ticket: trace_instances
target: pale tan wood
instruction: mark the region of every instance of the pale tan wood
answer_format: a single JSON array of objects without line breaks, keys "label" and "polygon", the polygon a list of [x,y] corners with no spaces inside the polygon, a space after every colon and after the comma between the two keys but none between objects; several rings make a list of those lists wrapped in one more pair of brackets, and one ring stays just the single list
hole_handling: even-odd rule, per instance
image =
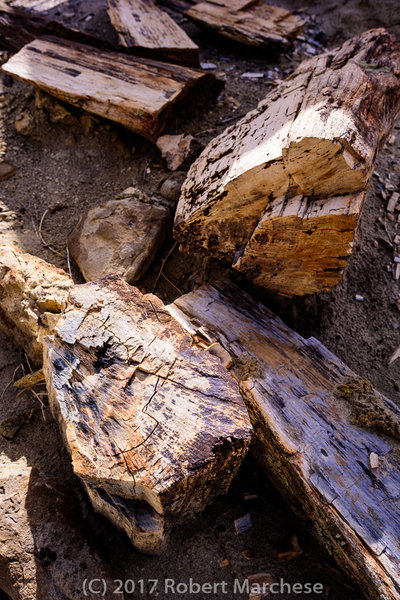
[{"label": "pale tan wood", "polygon": [[144,295],[114,275],[95,282],[75,287],[70,295],[69,304],[53,335],[45,340],[44,369],[51,409],[60,426],[66,446],[70,452],[74,470],[84,483],[95,508],[128,534],[134,545],[145,552],[156,553],[163,549],[171,520],[181,520],[203,509],[214,496],[226,492],[247,451],[251,436],[249,417],[236,383],[217,357],[193,345],[191,338],[169,314],[159,299],[151,295]]},{"label": "pale tan wood", "polygon": [[196,106],[201,105],[202,101],[218,93],[222,84],[211,75],[195,69],[109,52],[100,51],[87,46],[50,38],[41,38],[27,45],[1,68],[7,73],[29,82],[60,99],[117,122],[131,130],[153,140],[170,127],[176,117]]},{"label": "pale tan wood", "polygon": [[186,33],[167,13],[156,6],[152,0],[107,0],[108,6],[108,12],[112,24],[118,33],[120,43],[126,48],[133,49],[145,56],[192,66],[199,67],[199,48],[189,37]]},{"label": "pale tan wood", "polygon": [[[218,342],[231,356],[233,362],[232,373],[237,379],[250,414],[254,429],[253,453],[280,490],[301,513],[310,518],[317,536],[349,576],[359,583],[368,599],[398,600],[400,596],[400,409],[376,391],[369,382],[359,377],[314,338],[304,339],[289,328],[269,310],[230,282],[217,282],[203,287],[178,299],[166,308],[196,340],[204,336],[208,342]],[[370,469],[370,456],[373,451],[378,457],[379,468]]]},{"label": "pale tan wood", "polygon": [[22,346],[32,361],[37,364],[42,364],[43,346],[43,338],[51,332],[57,320],[67,304],[68,295],[73,285],[71,278],[62,270],[34,256],[20,251],[14,246],[0,246],[0,329]]},{"label": "pale tan wood", "polygon": [[[212,255],[229,262],[260,284],[284,295],[311,293],[329,289],[340,280],[349,255],[360,215],[364,193],[372,175],[376,154],[391,130],[400,109],[400,46],[393,36],[381,28],[351,39],[339,48],[303,62],[293,74],[261,102],[258,107],[211,142],[192,166],[183,187],[175,218],[175,236],[185,249]],[[321,243],[321,252],[315,252]]]},{"label": "pale tan wood", "polygon": [[273,43],[287,46],[293,38],[300,34],[304,27],[305,23],[303,19],[287,10],[279,7],[268,5],[261,0],[213,0],[209,2],[202,2],[191,7],[185,13],[189,18],[199,24],[215,30],[226,37],[251,46],[266,47]]}]

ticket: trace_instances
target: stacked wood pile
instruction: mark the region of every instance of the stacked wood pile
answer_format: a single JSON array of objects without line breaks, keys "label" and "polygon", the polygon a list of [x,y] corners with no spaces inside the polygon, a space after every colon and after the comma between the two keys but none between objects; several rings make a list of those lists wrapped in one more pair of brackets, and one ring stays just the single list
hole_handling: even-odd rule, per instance
[{"label": "stacked wood pile", "polygon": [[[226,280],[202,286],[165,307],[159,298],[129,285],[143,274],[169,232],[171,206],[134,188],[129,188],[119,197],[85,212],[69,240],[69,250],[89,283],[76,285],[69,274],[11,246],[0,246],[0,328],[20,344],[40,370],[21,382],[45,380],[51,412],[57,422],[73,468],[95,510],[105,516],[142,551],[155,554],[165,549],[170,527],[201,511],[214,497],[227,491],[249,448],[281,492],[312,522],[317,536],[351,577],[358,581],[369,599],[399,600],[400,510],[398,503],[400,410],[313,338],[303,339],[260,303]],[[220,258],[261,286],[283,295],[306,294],[329,289],[339,281],[349,258],[377,153],[400,111],[400,46],[389,33],[378,28],[350,40],[341,47],[304,62],[255,109],[211,142],[190,168],[175,215],[175,236],[185,249]],[[96,48],[72,29],[59,29],[44,18],[20,8],[35,5],[31,0],[14,0],[19,10],[0,5],[0,34],[5,45],[12,46],[10,32],[15,27],[18,34],[13,47],[19,50],[3,67],[4,72],[24,80],[69,103],[116,122],[154,142],[170,128],[182,109],[197,106],[201,97],[213,98],[222,87],[216,78],[192,66],[198,59],[198,49],[182,30],[152,2],[108,0],[110,18],[119,34],[120,49]],[[286,43],[304,26],[301,19],[260,2],[218,0],[199,4],[178,0],[171,3],[189,10],[187,14],[246,44]],[[157,141],[172,169],[181,167],[197,151],[191,137],[178,134]],[[25,469],[23,479],[7,484],[7,495],[26,488],[30,470]],[[34,590],[34,573],[26,586]],[[35,37],[55,32],[59,37]],[[258,30],[248,28],[253,18]]]}]

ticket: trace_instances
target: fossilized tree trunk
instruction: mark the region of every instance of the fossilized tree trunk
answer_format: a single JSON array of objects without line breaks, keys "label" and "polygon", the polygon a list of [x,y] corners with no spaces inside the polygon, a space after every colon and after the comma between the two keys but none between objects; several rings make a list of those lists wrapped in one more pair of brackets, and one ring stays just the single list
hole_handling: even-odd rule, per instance
[{"label": "fossilized tree trunk", "polygon": [[288,46],[291,40],[302,31],[305,23],[303,19],[287,10],[282,8],[265,4],[262,0],[213,0],[209,2],[201,2],[189,8],[185,14],[196,23],[214,30],[231,39],[248,45],[260,47],[267,47],[273,44]]},{"label": "fossilized tree trunk", "polygon": [[304,294],[329,289],[340,280],[352,248],[352,243],[361,212],[365,191],[372,175],[376,154],[392,127],[400,109],[400,47],[393,36],[379,28],[353,38],[337,49],[303,62],[293,74],[261,102],[258,107],[211,142],[192,166],[182,190],[175,221],[175,235],[185,249],[212,255],[229,262],[238,270],[245,273],[256,283],[283,295]]},{"label": "fossilized tree trunk", "polygon": [[169,61],[194,67],[199,67],[199,48],[189,37],[185,32],[167,13],[156,6],[151,0],[107,0],[108,6],[108,12],[112,24],[118,33],[120,43],[125,47],[143,55],[165,61]]},{"label": "fossilized tree trunk", "polygon": [[37,364],[42,364],[43,346],[43,337],[53,329],[61,312],[65,309],[69,292],[73,285],[71,278],[61,269],[57,268],[34,256],[20,251],[14,246],[0,246],[0,328],[27,352],[28,356]]},{"label": "fossilized tree trunk", "polygon": [[53,38],[40,38],[27,45],[7,62],[2,68],[5,72],[28,82],[56,97],[91,112],[114,121],[143,136],[154,141],[169,128],[176,118],[196,106],[200,106],[203,101],[217,95],[223,84],[214,77],[200,70],[126,55],[98,50],[91,47]]},{"label": "fossilized tree trunk", "polygon": [[155,296],[141,294],[115,275],[99,281],[75,287],[70,296],[70,304],[58,323],[54,336],[45,339],[44,367],[51,409],[58,421],[76,473],[84,483],[95,508],[126,532],[136,546],[147,553],[161,551],[171,519],[181,519],[201,510],[216,494],[225,493],[247,450],[252,435],[248,415],[236,383],[217,358],[192,344],[191,338],[171,316]]},{"label": "fossilized tree trunk", "polygon": [[[289,328],[275,315],[235,286],[226,282],[219,282],[213,286],[208,285],[178,299],[166,309],[194,336],[218,342],[230,353],[234,364],[232,368],[248,407],[254,429],[253,451],[277,486],[290,501],[308,515],[319,538],[349,575],[361,585],[367,597],[372,599],[398,600],[400,592],[400,505],[398,492],[400,484],[400,409],[373,389],[369,382],[358,377],[314,338],[304,339]],[[371,452],[377,455],[378,468],[371,468]]]}]

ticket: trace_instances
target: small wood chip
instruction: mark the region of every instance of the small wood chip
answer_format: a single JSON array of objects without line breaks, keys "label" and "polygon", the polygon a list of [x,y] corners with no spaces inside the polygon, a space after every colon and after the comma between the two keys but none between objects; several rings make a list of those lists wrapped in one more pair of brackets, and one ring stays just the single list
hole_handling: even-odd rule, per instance
[{"label": "small wood chip", "polygon": [[375,452],[371,452],[369,456],[369,462],[371,469],[377,469],[379,466],[379,456]]},{"label": "small wood chip", "polygon": [[218,564],[220,568],[223,568],[230,565],[229,560],[225,559],[219,559],[218,562]]},{"label": "small wood chip", "polygon": [[394,192],[391,196],[387,205],[387,209],[386,207],[387,212],[391,213],[394,212],[395,209],[398,202],[400,198],[400,194],[398,192]]},{"label": "small wood chip", "polygon": [[[390,358],[389,363],[389,365],[393,363],[396,359],[400,357],[400,345],[394,352]],[[399,308],[399,301],[397,304]]]},{"label": "small wood chip", "polygon": [[9,178],[14,175],[17,169],[15,166],[10,163],[6,161],[1,161],[0,164],[0,181],[5,180]]}]

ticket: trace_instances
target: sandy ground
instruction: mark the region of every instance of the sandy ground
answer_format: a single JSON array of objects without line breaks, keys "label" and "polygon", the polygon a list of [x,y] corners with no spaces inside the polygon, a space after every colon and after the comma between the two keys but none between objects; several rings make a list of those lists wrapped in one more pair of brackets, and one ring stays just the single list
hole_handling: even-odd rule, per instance
[{"label": "sandy ground", "polygon": [[[339,573],[331,559],[310,536],[309,525],[296,517],[248,457],[228,496],[218,499],[201,517],[173,532],[170,550],[163,557],[149,558],[134,551],[125,537],[92,512],[74,477],[48,409],[41,411],[37,399],[29,395],[17,397],[13,388],[8,386],[16,369],[24,360],[23,353],[2,336],[0,351],[0,421],[25,407],[36,408],[33,419],[12,442],[0,438],[0,452],[9,460],[21,459],[68,484],[80,497],[91,535],[118,577],[136,579],[174,579],[178,581],[227,582],[229,590],[235,578],[242,580],[249,574],[266,571],[276,581],[323,583],[324,595],[312,594],[303,597],[355,600],[363,598],[357,588]],[[0,149],[4,158],[17,167],[16,175],[0,184],[0,242],[12,240],[20,247],[66,269],[66,239],[84,209],[113,198],[132,183],[152,194],[169,174],[157,149],[150,143],[110,123],[67,107],[54,123],[54,113],[35,107],[35,95],[31,86],[2,77],[0,93]],[[399,361],[387,366],[390,355],[399,344],[400,313],[396,303],[400,296],[399,286],[388,270],[393,252],[385,241],[396,234],[395,223],[385,220],[385,202],[381,191],[399,190],[400,123],[393,137],[381,153],[364,210],[358,244],[342,283],[330,293],[283,301],[256,290],[251,290],[281,315],[288,324],[305,336],[315,336],[360,374],[368,377],[379,390],[396,402],[400,402]],[[234,120],[252,108],[272,87],[268,76],[254,82],[240,77],[244,72],[259,71],[266,73],[276,69],[280,78],[291,72],[304,57],[302,50],[293,56],[262,54],[241,48],[205,34],[191,24],[182,23],[201,47],[202,60],[216,64],[215,72],[226,80],[225,90],[211,109],[177,124],[176,132],[189,132],[205,143],[225,128],[227,119]],[[400,37],[400,19],[396,0],[377,2],[347,0],[324,2],[289,0],[280,4],[292,9],[307,8],[304,14],[315,17],[313,34],[329,48],[349,37],[371,27],[386,26]],[[174,251],[164,271],[176,288],[161,278],[156,291],[164,301],[170,302],[178,295],[177,288],[186,293],[194,282],[209,278],[222,266]],[[73,13],[72,21],[94,15],[84,26],[109,40],[113,34],[107,21],[103,0],[64,2],[61,11]],[[171,236],[138,286],[152,291],[163,258],[174,243]],[[279,560],[276,552],[288,547],[290,536],[296,533],[304,553],[289,563]],[[240,537],[235,535],[233,521],[247,512],[251,514],[253,527]],[[187,598],[191,596],[165,594],[161,583],[156,594],[143,593],[132,598]],[[246,594],[197,594],[195,598],[246,598]],[[29,124],[25,135],[18,134],[13,123],[25,115]],[[42,227],[43,238],[57,253],[45,247],[38,234],[40,222],[47,208]],[[257,493],[258,500],[243,501],[243,493]],[[76,268],[72,265],[75,281],[82,281]],[[356,293],[365,297],[363,302],[355,301]],[[295,596],[281,594],[285,600]]]}]

